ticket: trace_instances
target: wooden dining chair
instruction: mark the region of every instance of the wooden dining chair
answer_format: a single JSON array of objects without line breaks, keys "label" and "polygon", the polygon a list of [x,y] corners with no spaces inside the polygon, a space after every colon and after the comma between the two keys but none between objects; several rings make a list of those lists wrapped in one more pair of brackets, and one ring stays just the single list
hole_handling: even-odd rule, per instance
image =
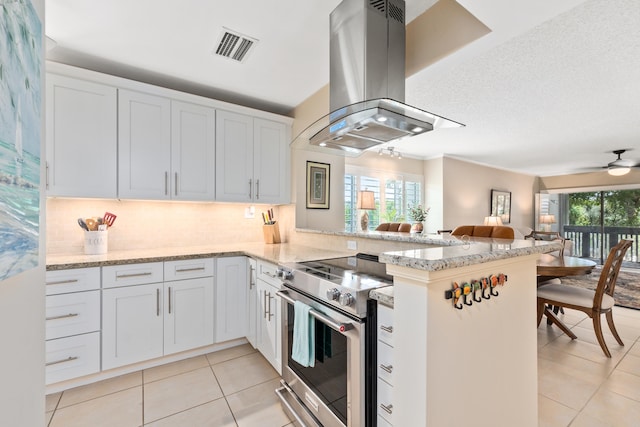
[{"label": "wooden dining chair", "polygon": [[613,295],[618,275],[625,253],[632,244],[631,240],[622,240],[611,249],[603,268],[595,291],[560,283],[551,283],[537,287],[537,322],[538,327],[544,315],[554,323],[572,339],[578,338],[556,315],[549,306],[579,310],[587,314],[593,321],[594,330],[599,344],[607,357],[611,357],[603,336],[601,322],[601,314],[605,314],[610,330],[617,341],[622,347],[624,345],[616,329],[613,321],[612,310],[614,303]]}]

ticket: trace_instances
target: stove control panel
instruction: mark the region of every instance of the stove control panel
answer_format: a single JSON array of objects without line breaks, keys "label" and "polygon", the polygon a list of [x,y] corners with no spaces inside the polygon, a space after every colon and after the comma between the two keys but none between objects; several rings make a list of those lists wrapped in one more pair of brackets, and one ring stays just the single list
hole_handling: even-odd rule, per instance
[{"label": "stove control panel", "polygon": [[353,296],[349,293],[341,293],[339,297],[339,304],[342,306],[350,306],[354,304],[355,300]]},{"label": "stove control panel", "polygon": [[326,296],[329,301],[338,301],[340,297],[341,293],[340,292],[337,288],[332,288],[328,290],[327,289]]}]

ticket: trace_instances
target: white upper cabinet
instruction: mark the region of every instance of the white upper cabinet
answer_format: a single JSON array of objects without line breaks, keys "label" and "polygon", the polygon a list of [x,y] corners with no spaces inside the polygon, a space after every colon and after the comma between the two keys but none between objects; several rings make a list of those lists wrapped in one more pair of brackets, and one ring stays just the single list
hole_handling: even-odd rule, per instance
[{"label": "white upper cabinet", "polygon": [[133,199],[170,199],[171,145],[171,116],[170,99],[126,90],[119,90],[118,104],[119,142],[118,164],[119,170],[119,197]]},{"label": "white upper cabinet", "polygon": [[288,183],[289,155],[286,132],[287,128],[284,124],[225,111],[218,111],[216,123],[216,200],[236,202],[274,203],[288,203],[289,199]]},{"label": "white upper cabinet", "polygon": [[178,200],[196,200],[213,201],[215,196],[215,109],[207,107],[178,101],[171,101],[172,130],[171,147],[171,198]]},{"label": "white upper cabinet", "polygon": [[253,117],[225,111],[218,111],[216,121],[216,200],[238,202],[252,201],[254,193],[253,168]]},{"label": "white upper cabinet", "polygon": [[48,196],[112,198],[117,198],[117,91],[114,87],[47,73],[46,80],[46,159],[47,163],[46,188]]},{"label": "white upper cabinet", "polygon": [[289,147],[287,141],[286,127],[284,124],[262,119],[254,118],[254,177],[256,181],[255,202],[276,204],[289,202],[288,171],[290,166],[289,155]]}]

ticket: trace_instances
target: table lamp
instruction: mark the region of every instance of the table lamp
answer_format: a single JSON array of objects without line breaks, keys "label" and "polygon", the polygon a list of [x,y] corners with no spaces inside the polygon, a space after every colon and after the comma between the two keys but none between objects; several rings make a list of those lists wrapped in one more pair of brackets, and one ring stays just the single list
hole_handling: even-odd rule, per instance
[{"label": "table lamp", "polygon": [[484,218],[484,225],[495,226],[502,226],[503,224],[500,216],[488,216]]},{"label": "table lamp", "polygon": [[551,214],[547,214],[545,215],[541,215],[539,219],[539,221],[543,226],[543,231],[547,231],[547,232],[551,231],[551,224],[553,224],[556,222],[555,215]]},{"label": "table lamp", "polygon": [[375,199],[373,191],[364,190],[359,192],[358,194],[357,209],[364,210],[361,220],[361,225],[363,232],[368,230],[369,219],[367,210],[375,210]]}]

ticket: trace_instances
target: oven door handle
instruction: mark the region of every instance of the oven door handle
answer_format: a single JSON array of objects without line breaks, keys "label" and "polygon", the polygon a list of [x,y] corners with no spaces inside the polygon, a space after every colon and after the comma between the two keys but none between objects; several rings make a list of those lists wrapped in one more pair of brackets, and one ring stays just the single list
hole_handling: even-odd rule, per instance
[{"label": "oven door handle", "polygon": [[[310,315],[335,330],[341,333],[353,328],[353,323],[344,323],[338,322],[312,308],[308,311]],[[297,301],[289,296],[286,290],[280,290],[282,291],[277,291],[276,295],[280,296],[280,297],[293,305]]]}]

